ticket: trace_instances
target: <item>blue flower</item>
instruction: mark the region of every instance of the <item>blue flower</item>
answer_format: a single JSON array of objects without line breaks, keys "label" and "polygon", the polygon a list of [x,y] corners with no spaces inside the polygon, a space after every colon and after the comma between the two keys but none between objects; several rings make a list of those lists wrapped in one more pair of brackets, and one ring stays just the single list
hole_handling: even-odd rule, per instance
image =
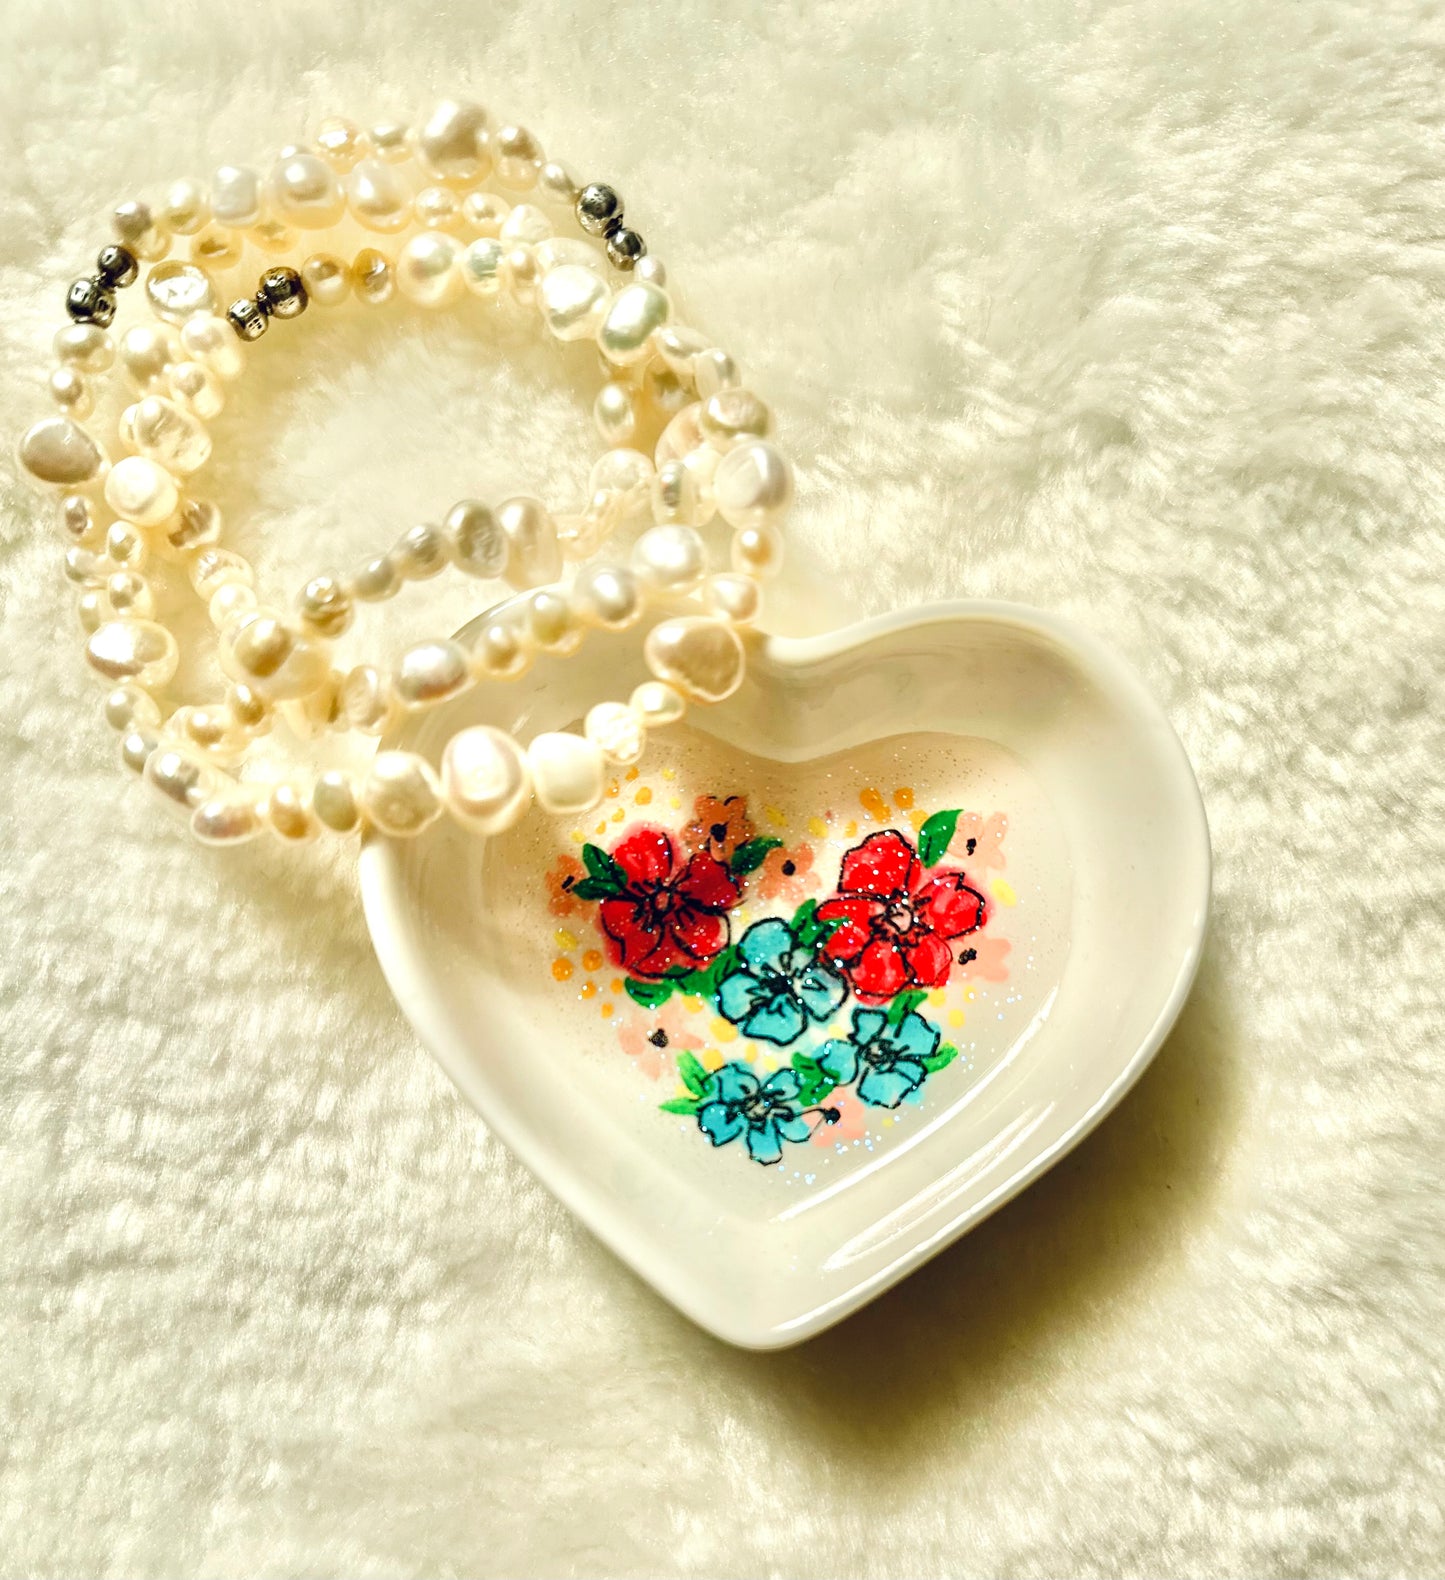
[{"label": "blue flower", "polygon": [[860,1008],[854,1011],[852,1037],[827,1041],[819,1051],[817,1064],[841,1086],[857,1080],[858,1098],[872,1106],[893,1108],[923,1084],[928,1072],[926,1062],[936,1052],[940,1039],[940,1030],[914,1011],[908,1012],[897,1025],[890,1025],[883,1010]]},{"label": "blue flower", "polygon": [[716,1147],[745,1135],[749,1156],[759,1164],[776,1164],[782,1156],[782,1141],[799,1142],[807,1140],[812,1133],[796,1102],[801,1083],[798,1074],[790,1069],[779,1070],[762,1082],[747,1063],[734,1061],[710,1073],[697,1116],[699,1126]]},{"label": "blue flower", "polygon": [[843,1001],[847,990],[843,979],[831,966],[817,957],[815,949],[800,945],[789,925],[773,917],[751,926],[741,939],[737,949],[744,965],[721,982],[716,999],[720,1013],[748,1036],[786,1047],[803,1033],[809,1020],[826,1021]]}]

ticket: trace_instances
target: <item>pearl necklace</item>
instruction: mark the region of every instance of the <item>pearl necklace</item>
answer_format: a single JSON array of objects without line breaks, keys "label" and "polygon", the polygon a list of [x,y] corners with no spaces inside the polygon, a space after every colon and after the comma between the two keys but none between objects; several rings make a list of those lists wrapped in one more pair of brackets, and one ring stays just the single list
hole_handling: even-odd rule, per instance
[{"label": "pearl necklace", "polygon": [[[764,403],[741,385],[733,359],[674,318],[664,273],[607,185],[581,186],[519,125],[494,126],[481,106],[445,100],[418,126],[325,121],[311,146],[285,148],[269,173],[224,165],[209,182],[175,181],[160,204],[122,203],[93,275],[71,285],[49,390],[61,413],[36,422],[20,440],[19,462],[40,487],[55,493],[91,669],[110,685],[104,716],[121,735],[121,756],[208,845],[236,844],[269,832],[287,843],[372,827],[389,836],[414,836],[445,812],[480,834],[500,833],[535,801],[550,814],[576,816],[602,800],[609,766],[635,763],[649,731],[680,719],[688,704],[722,701],[742,683],[746,653],[739,631],[758,616],[761,579],[777,572],[792,481]],[[420,525],[352,572],[309,580],[289,613],[258,601],[251,564],[221,544],[221,512],[191,490],[213,447],[205,424],[223,409],[225,385],[243,374],[249,345],[309,307],[381,306],[396,294],[431,309],[479,298],[534,314],[559,341],[594,339],[608,373],[592,412],[606,449],[592,468],[584,507],[556,517],[536,498],[456,503],[440,526]],[[380,737],[406,713],[523,673],[537,653],[572,654],[589,628],[621,631],[642,619],[649,602],[685,600],[642,643],[652,680],[587,712],[581,733],[550,731],[524,745],[494,727],[471,726],[450,737],[437,769],[413,751],[379,751],[365,770],[285,771],[257,765],[253,745],[266,734],[304,742],[333,731]],[[451,568],[516,590],[491,610],[471,651],[446,638],[411,645],[389,665],[334,666],[331,645],[352,625],[357,608]],[[174,706],[167,694],[181,662],[176,636],[157,616],[154,568],[174,566],[209,614],[228,687],[218,700]],[[125,386],[110,450],[83,428],[118,361]],[[149,264],[141,296],[153,316],[111,337],[119,291],[135,283]],[[588,561],[621,524],[651,515],[627,562]],[[717,515],[732,529],[729,569],[709,573],[701,529]],[[258,277],[260,283],[221,312],[222,288]]]}]

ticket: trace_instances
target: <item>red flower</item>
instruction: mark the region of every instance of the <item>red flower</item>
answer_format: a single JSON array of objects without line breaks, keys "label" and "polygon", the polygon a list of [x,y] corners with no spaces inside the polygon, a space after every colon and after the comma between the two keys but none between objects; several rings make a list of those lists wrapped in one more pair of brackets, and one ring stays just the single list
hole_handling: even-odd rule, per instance
[{"label": "red flower", "polygon": [[948,941],[979,929],[986,919],[985,897],[969,886],[961,869],[933,868],[926,878],[913,845],[893,829],[874,833],[846,854],[841,865],[838,895],[817,908],[818,921],[839,923],[824,945],[825,952],[844,969],[859,1000],[881,1004],[902,989],[940,987],[947,979],[955,958]]},{"label": "red flower", "polygon": [[678,851],[670,834],[659,829],[643,829],[624,838],[610,854],[626,879],[624,889],[599,903],[599,917],[612,961],[637,977],[657,978],[677,969],[688,971],[708,964],[729,940],[729,923],[726,912],[740,901],[740,888],[723,864],[706,852],[694,853],[679,867]]}]

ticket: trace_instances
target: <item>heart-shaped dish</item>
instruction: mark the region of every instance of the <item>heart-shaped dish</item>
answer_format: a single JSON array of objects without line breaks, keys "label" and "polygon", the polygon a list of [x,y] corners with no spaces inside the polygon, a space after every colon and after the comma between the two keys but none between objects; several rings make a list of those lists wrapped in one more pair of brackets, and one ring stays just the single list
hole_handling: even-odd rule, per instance
[{"label": "heart-shaped dish", "polygon": [[[365,913],[387,979],[418,1034],[497,1135],[618,1255],[699,1325],[740,1346],[779,1348],[819,1332],[892,1284],[1026,1186],[1099,1123],[1141,1073],[1181,1010],[1199,960],[1208,908],[1211,857],[1202,803],[1181,743],[1135,676],[1094,641],[1056,617],[1001,603],[935,605],[814,639],[752,638],[746,683],[733,698],[653,737],[640,767],[618,772],[601,809],[572,821],[533,811],[506,836],[482,841],[445,818],[416,841],[368,840],[361,859]],[[591,636],[581,659],[542,661],[515,685],[482,687],[412,719],[389,741],[438,758],[447,737],[468,723],[494,723],[522,738],[575,724],[595,700],[624,696],[644,674],[639,633]]]}]

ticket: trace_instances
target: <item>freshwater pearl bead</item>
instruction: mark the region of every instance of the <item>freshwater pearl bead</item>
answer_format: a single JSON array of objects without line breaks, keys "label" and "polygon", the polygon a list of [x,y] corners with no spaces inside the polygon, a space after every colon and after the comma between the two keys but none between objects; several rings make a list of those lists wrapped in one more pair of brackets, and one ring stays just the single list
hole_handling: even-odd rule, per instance
[{"label": "freshwater pearl bead", "polygon": [[568,654],[576,650],[583,637],[577,613],[567,596],[559,590],[544,588],[533,593],[527,604],[526,637],[535,648],[551,654]]},{"label": "freshwater pearl bead", "polygon": [[646,364],[642,385],[642,399],[668,423],[693,401],[693,393],[690,387],[666,366],[659,357]]},{"label": "freshwater pearl bead", "polygon": [[373,760],[362,787],[360,802],[365,816],[384,833],[404,837],[419,834],[442,813],[440,784],[430,765],[417,754],[406,751],[382,751]]},{"label": "freshwater pearl bead", "polygon": [[96,539],[98,530],[93,508],[90,501],[82,494],[69,494],[60,499],[58,514],[58,522],[63,535],[77,544],[92,545]]},{"label": "freshwater pearl bead", "polygon": [[468,193],[462,202],[462,216],[464,224],[480,236],[496,238],[500,234],[501,228],[510,211],[510,204],[495,194],[482,191]]},{"label": "freshwater pearl bead", "polygon": [[621,767],[634,763],[642,756],[645,744],[645,726],[641,715],[631,705],[615,702],[602,702],[589,709],[584,722],[584,732],[587,739],[601,751],[608,762]]},{"label": "freshwater pearl bead", "polygon": [[137,201],[130,201],[118,205],[112,214],[112,229],[119,242],[137,258],[151,261],[164,257],[169,247],[169,239],[154,222],[154,216],[148,204]]},{"label": "freshwater pearl bead", "polygon": [[473,726],[460,731],[449,740],[441,760],[442,793],[451,812],[465,826],[483,835],[494,835],[513,825],[525,812],[532,796],[531,776],[526,759],[516,742],[503,731],[487,726]]},{"label": "freshwater pearl bead", "polygon": [[389,259],[378,250],[365,248],[357,253],[351,267],[351,283],[357,298],[368,306],[379,306],[390,300],[395,290],[395,272]]},{"label": "freshwater pearl bead", "polygon": [[61,363],[74,368],[83,373],[98,374],[109,370],[115,359],[115,343],[108,332],[95,324],[71,323],[58,330],[52,342],[54,354]]},{"label": "freshwater pearl bead", "polygon": [[603,629],[622,630],[636,623],[642,613],[642,591],[637,577],[628,569],[618,566],[601,565],[590,568],[579,575],[574,590],[575,605],[581,618]]},{"label": "freshwater pearl bead", "polygon": [[736,444],[752,438],[762,438],[768,436],[772,426],[771,412],[765,403],[751,392],[740,387],[722,389],[704,402],[699,418],[701,434],[714,447],[725,453]]},{"label": "freshwater pearl bead", "polygon": [[615,447],[628,445],[636,434],[638,424],[633,392],[625,385],[614,380],[603,385],[594,402],[593,415],[595,428],[605,444]]},{"label": "freshwater pearl bead", "polygon": [[179,663],[179,651],[174,636],[164,627],[152,620],[111,620],[100,625],[90,636],[85,651],[87,662],[102,677],[113,682],[133,680],[140,686],[149,689],[163,688],[174,676]]},{"label": "freshwater pearl bead", "polygon": [[528,245],[513,246],[504,253],[500,271],[502,285],[521,305],[530,306],[535,300],[540,271],[535,255]]},{"label": "freshwater pearl bead", "polygon": [[109,726],[121,734],[137,726],[159,727],[162,716],[159,705],[147,690],[133,682],[122,682],[110,691],[104,703],[104,717]]},{"label": "freshwater pearl bead", "polygon": [[137,404],[131,424],[132,441],[139,453],[175,475],[186,476],[198,470],[210,457],[212,445],[205,428],[196,417],[163,396],[150,395]]},{"label": "freshwater pearl bead", "polygon": [[251,735],[261,735],[270,729],[272,712],[271,704],[244,683],[233,683],[226,691],[226,709],[239,727]]},{"label": "freshwater pearl bead", "polygon": [[216,544],[221,536],[222,518],[219,508],[209,501],[188,497],[181,504],[176,516],[165,524],[160,535],[152,540],[162,558],[178,560],[196,551]]},{"label": "freshwater pearl bead", "polygon": [[213,225],[207,227],[192,240],[190,250],[191,260],[210,271],[218,274],[234,267],[240,262],[242,251],[242,235],[239,231]]},{"label": "freshwater pearl bead", "polygon": [[722,701],[736,691],[744,676],[745,656],[741,641],[731,626],[721,621],[699,617],[685,617],[663,621],[650,632],[644,643],[644,657],[653,675],[679,689],[690,700],[709,703]]},{"label": "freshwater pearl bead", "polygon": [[166,521],[177,509],[179,498],[174,480],[166,470],[147,457],[137,455],[124,458],[110,470],[105,483],[105,500],[117,514],[140,526],[157,526]]},{"label": "freshwater pearl bead", "polygon": [[170,325],[136,325],[126,331],[120,340],[119,354],[122,371],[138,393],[146,394],[164,386],[168,367],[183,359],[184,340]]},{"label": "freshwater pearl bead", "polygon": [[200,599],[208,601],[221,586],[234,582],[254,588],[255,574],[250,562],[236,552],[218,547],[207,547],[194,557],[189,567],[189,574],[193,588]]},{"label": "freshwater pearl bead", "polygon": [[22,435],[18,452],[20,464],[39,482],[71,488],[87,483],[101,474],[105,466],[105,455],[100,446],[85,429],[68,417],[56,416],[38,421]]},{"label": "freshwater pearl bead", "polygon": [[359,162],[345,178],[346,200],[353,218],[365,229],[379,233],[393,233],[405,228],[411,217],[411,189],[397,166],[372,159]]},{"label": "freshwater pearl bead", "polygon": [[518,589],[530,589],[556,581],[562,574],[563,558],[554,521],[540,501],[529,497],[515,497],[504,502],[495,513],[510,546],[505,574],[508,582]]},{"label": "freshwater pearl bead", "polygon": [[388,554],[375,557],[365,562],[350,578],[351,589],[356,597],[366,602],[380,602],[389,599],[400,589],[402,579],[398,568],[392,556]]},{"label": "freshwater pearl bead", "polygon": [[652,333],[667,321],[672,308],[667,293],[653,284],[633,283],[625,287],[614,297],[598,331],[598,344],[608,361],[618,366],[629,366],[644,360],[649,353]]},{"label": "freshwater pearl bead", "polygon": [[189,317],[199,313],[213,314],[217,305],[217,294],[209,273],[194,263],[172,259],[157,265],[149,271],[144,288],[146,299],[159,319],[179,326]]},{"label": "freshwater pearl bead", "polygon": [[223,794],[204,801],[192,812],[190,826],[194,837],[202,844],[219,847],[241,844],[257,837],[264,829],[257,803],[248,795]]},{"label": "freshwater pearl bead", "polygon": [[254,225],[261,216],[262,189],[259,174],[251,167],[224,165],[215,171],[211,184],[211,203],[213,218],[222,226],[239,229]]},{"label": "freshwater pearl bead", "polygon": [[290,781],[284,781],[273,786],[266,796],[260,809],[261,817],[272,832],[288,843],[302,843],[315,838],[320,829],[308,795],[300,785]]},{"label": "freshwater pearl bead", "polygon": [[464,250],[459,261],[459,272],[467,289],[478,296],[494,297],[501,291],[504,251],[499,241],[493,237],[483,236],[472,241]]},{"label": "freshwater pearl bead", "polygon": [[654,255],[648,254],[637,260],[633,271],[635,280],[653,284],[659,287],[666,287],[668,283],[668,275],[664,263]]},{"label": "freshwater pearl bead", "polygon": [[364,130],[354,122],[340,116],[332,116],[323,120],[318,128],[315,143],[319,154],[337,171],[346,173],[365,155],[371,144]]},{"label": "freshwater pearl bead", "polygon": [[93,401],[89,389],[80,373],[73,366],[61,366],[53,371],[48,382],[48,391],[53,401],[65,414],[81,420],[89,416],[93,408]]},{"label": "freshwater pearl bead", "polygon": [[544,321],[550,332],[559,340],[568,341],[583,339],[595,334],[607,310],[609,294],[606,284],[589,268],[575,264],[557,266],[544,275],[538,293]]},{"label": "freshwater pearl bead", "polygon": [[371,149],[377,157],[388,163],[403,163],[412,157],[412,130],[405,122],[395,119],[386,119],[373,124],[367,134]]},{"label": "freshwater pearl bead", "polygon": [[537,736],[527,748],[527,761],[537,802],[546,811],[555,815],[576,815],[594,808],[602,799],[605,786],[605,759],[597,746],[581,736],[565,732],[547,732]]},{"label": "freshwater pearl bead", "polygon": [[157,210],[157,217],[164,226],[176,234],[188,236],[199,232],[211,218],[210,196],[204,185],[190,178],[181,178],[170,184]]},{"label": "freshwater pearl bead", "polygon": [[363,664],[355,667],[345,676],[341,685],[339,699],[341,709],[351,728],[367,735],[379,736],[385,732],[397,716],[397,703],[384,676],[372,665]]},{"label": "freshwater pearl bead", "polygon": [[226,582],[216,589],[207,604],[208,619],[217,630],[224,629],[239,616],[257,608],[258,602],[254,590],[242,582]]},{"label": "freshwater pearl bead", "polygon": [[219,379],[208,367],[196,360],[175,363],[166,369],[165,384],[171,395],[186,411],[203,420],[214,419],[224,408],[224,391]]},{"label": "freshwater pearl bead", "polygon": [[187,814],[213,797],[218,787],[219,781],[214,771],[187,752],[164,743],[148,757],[143,774],[146,783],[172,808]]},{"label": "freshwater pearl bead", "polygon": [[107,530],[105,542],[105,554],[112,565],[137,570],[143,567],[148,557],[148,552],[144,538],[130,522],[122,520],[112,523]]},{"label": "freshwater pearl bead", "polygon": [[97,587],[87,587],[77,600],[76,613],[81,630],[87,635],[93,634],[112,616],[103,593]]},{"label": "freshwater pearl bead", "polygon": [[670,460],[660,465],[653,482],[651,492],[652,513],[656,522],[664,524],[674,524],[689,527],[698,523],[701,515],[697,483],[682,461]]},{"label": "freshwater pearl bead", "polygon": [[417,156],[431,179],[453,185],[470,186],[486,175],[491,165],[486,112],[480,105],[444,99],[432,112],[418,130],[416,137]]},{"label": "freshwater pearl bead", "polygon": [[442,528],[430,523],[420,523],[409,529],[398,541],[392,552],[392,558],[400,575],[411,581],[426,580],[440,573],[449,562],[449,542]]},{"label": "freshwater pearl bead", "polygon": [[454,240],[444,233],[429,232],[409,238],[398,258],[396,268],[397,285],[402,294],[412,301],[427,307],[438,307],[454,301],[463,289],[463,281],[457,266],[460,250]]},{"label": "freshwater pearl bead", "polygon": [[705,400],[724,389],[737,385],[741,376],[736,364],[730,355],[716,348],[711,348],[701,352],[692,360],[692,379],[700,397]]},{"label": "freshwater pearl bead", "polygon": [[354,618],[354,605],[346,590],[334,576],[324,575],[312,579],[304,587],[298,601],[298,609],[304,625],[317,635],[329,640],[339,637],[350,627]]},{"label": "freshwater pearl bead", "polygon": [[190,318],[181,326],[179,335],[181,346],[188,357],[200,363],[222,380],[234,379],[244,371],[246,359],[244,349],[232,330],[220,317],[207,314]]},{"label": "freshwater pearl bead", "polygon": [[203,754],[207,761],[224,764],[234,763],[243,754],[248,741],[247,733],[237,725],[226,707],[186,707],[176,709],[167,724],[167,734]]},{"label": "freshwater pearl bead", "polygon": [[319,821],[334,832],[345,833],[355,828],[360,820],[360,811],[354,782],[350,774],[342,770],[332,769],[319,774],[314,787],[312,799],[313,808]]},{"label": "freshwater pearl bead", "polygon": [[686,711],[686,699],[676,688],[664,682],[654,680],[642,683],[632,693],[628,703],[639,715],[648,729],[660,728],[680,720]]},{"label": "freshwater pearl bead", "polygon": [[328,307],[340,305],[351,295],[351,278],[346,264],[339,258],[327,253],[316,253],[306,258],[300,268],[300,276],[309,298],[319,306]]},{"label": "freshwater pearl bead", "polygon": [[761,605],[761,593],[757,581],[751,576],[734,572],[724,572],[709,577],[703,585],[703,602],[708,611],[737,624],[749,624],[757,618]]},{"label": "freshwater pearl bead", "polygon": [[653,594],[683,594],[693,591],[701,582],[706,570],[706,553],[701,537],[688,526],[660,525],[650,529],[639,538],[632,551],[632,570],[643,587]]},{"label": "freshwater pearl bead", "polygon": [[473,668],[478,678],[499,679],[514,678],[524,672],[529,662],[529,655],[519,632],[507,623],[495,621],[486,625],[474,643]]},{"label": "freshwater pearl bead", "polygon": [[443,529],[450,558],[466,574],[481,578],[499,578],[505,573],[510,549],[509,539],[496,515],[489,506],[479,501],[465,500],[454,505],[445,518]]},{"label": "freshwater pearl bead", "polygon": [[417,193],[413,201],[413,211],[417,220],[429,229],[460,230],[463,224],[460,200],[455,192],[445,187],[430,186]]},{"label": "freshwater pearl bead", "polygon": [[530,204],[522,203],[512,208],[501,225],[499,237],[505,247],[530,246],[545,242],[553,236],[553,226],[547,215],[539,208]]},{"label": "freshwater pearl bead", "polygon": [[670,460],[681,460],[706,443],[701,427],[701,402],[691,402],[680,410],[668,423],[658,440],[654,454],[655,464],[660,467]]},{"label": "freshwater pearl bead", "polygon": [[497,129],[490,140],[496,178],[501,185],[514,189],[527,190],[535,186],[543,159],[542,147],[536,137],[526,128],[515,125],[506,125]]},{"label": "freshwater pearl bead", "polygon": [[110,572],[110,563],[104,555],[76,544],[66,549],[63,560],[63,568],[66,579],[79,586],[98,586]]},{"label": "freshwater pearl bead", "polygon": [[392,690],[403,706],[415,708],[435,703],[455,695],[468,687],[472,682],[467,651],[453,640],[421,642],[405,650],[397,661],[392,682]]},{"label": "freshwater pearl bead", "polygon": [[773,526],[745,527],[735,534],[731,543],[730,558],[734,571],[759,579],[770,579],[781,570],[784,552],[782,535]]},{"label": "freshwater pearl bead", "polygon": [[590,492],[611,491],[621,496],[619,507],[623,520],[647,508],[650,498],[650,490],[655,471],[652,461],[640,451],[628,448],[616,448],[605,453],[595,462],[589,475],[588,487]]},{"label": "freshwater pearl bead", "polygon": [[581,188],[569,170],[558,161],[546,161],[538,172],[537,185],[539,198],[571,211],[574,207]]},{"label": "freshwater pearl bead", "polygon": [[653,338],[656,351],[666,366],[677,376],[690,384],[693,378],[694,359],[708,347],[708,341],[695,330],[682,325],[668,324],[656,332]]},{"label": "freshwater pearl bead", "polygon": [[143,773],[148,757],[159,747],[160,733],[158,729],[142,726],[125,733],[121,740],[120,755],[122,764],[138,775]]},{"label": "freshwater pearl bead", "polygon": [[792,470],[780,452],[768,442],[755,440],[739,444],[724,456],[715,473],[714,488],[718,511],[730,525],[738,529],[776,525],[786,513],[793,499]]},{"label": "freshwater pearl bead", "polygon": [[307,637],[272,611],[260,608],[242,616],[226,633],[220,648],[221,665],[229,676],[247,685],[271,702],[302,698],[324,681],[330,669],[329,655],[324,643]]}]

